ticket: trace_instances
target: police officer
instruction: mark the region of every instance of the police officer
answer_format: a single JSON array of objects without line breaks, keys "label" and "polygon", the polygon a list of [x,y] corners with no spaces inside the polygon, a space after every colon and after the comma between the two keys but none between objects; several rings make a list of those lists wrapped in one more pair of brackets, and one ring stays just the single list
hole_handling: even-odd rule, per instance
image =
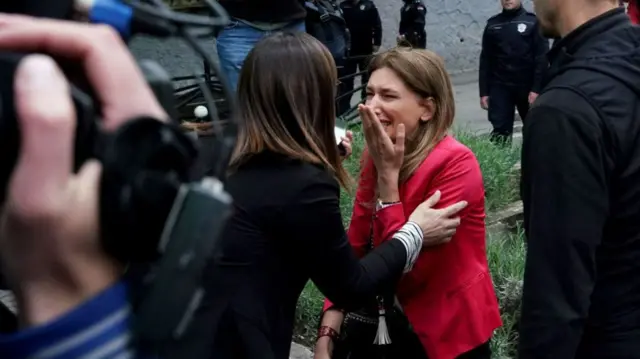
[{"label": "police officer", "polygon": [[[345,66],[346,58],[350,41],[349,39],[350,35],[344,18],[341,9],[336,0],[306,0],[304,2],[307,13],[305,24],[307,32],[325,45],[333,57],[338,71],[339,78],[345,77]],[[337,110],[338,114],[342,114],[345,110],[349,108],[349,95],[345,94],[346,90],[345,85],[341,82],[338,87],[338,96],[340,99],[337,103],[338,106]]]},{"label": "police officer", "polygon": [[[343,16],[350,33],[350,48],[349,57],[346,61],[344,71],[340,74],[347,77],[341,80],[344,92],[347,93],[354,90],[354,74],[359,71],[364,72],[361,78],[361,82],[364,86],[368,81],[367,69],[369,61],[371,55],[379,50],[381,44],[382,34],[381,20],[376,5],[370,0],[345,0],[340,5]],[[339,108],[339,112],[343,113],[351,107],[350,102],[351,96],[347,95],[340,101]],[[366,92],[363,88],[362,95],[364,99]]]},{"label": "police officer", "polygon": [[512,134],[516,107],[522,119],[526,117],[530,105],[536,98],[539,93],[545,70],[547,66],[546,55],[549,48],[549,43],[540,32],[535,14],[527,11],[522,7],[521,0],[501,0],[503,11],[499,14],[489,19],[483,34],[479,76],[481,107],[488,111],[489,120],[493,126],[492,139],[497,142],[502,142],[510,140]]},{"label": "police officer", "polygon": [[401,10],[400,22],[398,39],[398,44],[402,45],[405,42],[415,48],[426,48],[427,37],[425,28],[426,24],[426,16],[427,12],[426,7],[420,0],[403,0],[404,4]]}]

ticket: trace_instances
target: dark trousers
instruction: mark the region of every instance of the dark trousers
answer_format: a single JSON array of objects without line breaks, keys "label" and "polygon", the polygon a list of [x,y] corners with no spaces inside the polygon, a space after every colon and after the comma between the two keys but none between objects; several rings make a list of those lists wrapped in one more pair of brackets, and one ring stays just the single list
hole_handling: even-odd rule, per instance
[{"label": "dark trousers", "polygon": [[[348,58],[344,61],[342,71],[339,71],[340,82],[338,96],[345,95],[338,100],[338,115],[344,115],[351,107],[351,99],[353,94],[355,78],[357,77],[361,78],[361,84],[364,86],[361,92],[361,97],[363,100],[366,96],[366,86],[369,77],[367,70],[370,59],[370,56],[364,55],[354,55],[353,58]],[[361,76],[359,75],[353,76],[359,72],[363,72]]]},{"label": "dark trousers", "polygon": [[426,49],[427,45],[427,36],[426,31],[423,31],[423,32],[411,34],[407,39],[413,48],[424,49]]},{"label": "dark trousers", "polygon": [[457,359],[491,359],[492,353],[490,345],[490,341],[489,341],[469,351],[458,356]]},{"label": "dark trousers", "polygon": [[502,143],[509,142],[512,136],[515,117],[515,109],[517,108],[521,119],[525,119],[529,109],[528,95],[530,91],[528,87],[520,87],[501,85],[493,85],[490,90],[489,97],[489,101],[488,116],[493,128],[491,135],[492,141]]}]

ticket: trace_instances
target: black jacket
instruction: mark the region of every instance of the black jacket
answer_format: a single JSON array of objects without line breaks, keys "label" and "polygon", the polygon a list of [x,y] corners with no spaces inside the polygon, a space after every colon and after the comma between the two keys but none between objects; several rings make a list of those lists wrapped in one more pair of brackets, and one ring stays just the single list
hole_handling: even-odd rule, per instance
[{"label": "black jacket", "polygon": [[488,20],[482,38],[482,49],[480,57],[479,83],[480,87],[480,96],[488,96],[490,85],[497,84],[525,87],[534,92],[539,92],[547,63],[545,56],[549,48],[549,42],[541,35],[535,14],[531,13],[521,7],[515,10],[504,10],[499,14],[492,17]]},{"label": "black jacket", "polygon": [[324,44],[331,53],[338,66],[347,54],[349,43],[349,33],[346,23],[339,6],[334,0],[312,0],[304,2],[307,10],[307,15],[305,23],[306,28],[306,32],[314,37]]},{"label": "black jacket", "polygon": [[219,2],[225,9],[231,17],[254,22],[281,23],[299,20],[304,20],[306,14],[303,2],[299,0],[219,0]]},{"label": "black jacket", "polygon": [[520,334],[520,358],[578,359],[627,359],[640,358],[640,27],[633,27],[622,9],[616,9],[590,21],[560,40],[549,53],[551,65],[547,84],[530,111],[525,122],[522,158],[522,197],[524,204],[525,227],[528,243]]},{"label": "black jacket", "polygon": [[404,4],[401,10],[399,29],[399,34],[404,36],[406,40],[416,47],[422,48],[426,47],[426,29],[425,31],[427,9],[423,2],[419,0],[404,0]]},{"label": "black jacket", "polygon": [[234,200],[235,213],[222,233],[218,255],[206,270],[203,283],[208,292],[183,340],[169,346],[160,358],[219,359],[288,359],[297,300],[310,278],[332,302],[341,307],[354,309],[381,290],[390,289],[401,276],[406,258],[406,252],[402,243],[396,239],[386,242],[361,260],[356,257],[346,237],[340,211],[340,191],[337,182],[322,168],[272,153],[266,152],[255,156],[228,178],[226,188]]},{"label": "black jacket", "polygon": [[350,33],[351,49],[351,55],[367,55],[373,53],[373,46],[381,46],[382,30],[380,17],[377,9],[372,0],[360,0],[355,3],[351,0],[347,0],[340,3],[340,7]]}]

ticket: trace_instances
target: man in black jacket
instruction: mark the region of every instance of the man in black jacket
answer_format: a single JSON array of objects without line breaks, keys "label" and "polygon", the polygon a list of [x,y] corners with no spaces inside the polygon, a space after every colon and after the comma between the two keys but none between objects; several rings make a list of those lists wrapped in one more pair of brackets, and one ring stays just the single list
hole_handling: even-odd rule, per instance
[{"label": "man in black jacket", "polygon": [[640,28],[634,27],[616,0],[534,0],[541,27],[547,37],[562,37],[549,53],[550,69],[543,89],[526,118],[522,156],[522,197],[524,204],[524,221],[528,242],[520,333],[519,358],[580,359],[640,359],[640,55]]},{"label": "man in black jacket", "polygon": [[522,7],[521,0],[501,0],[503,11],[489,19],[485,28],[482,39],[482,49],[480,57],[480,70],[479,79],[481,108],[488,110],[489,120],[493,126],[492,139],[498,142],[504,142],[510,140],[512,134],[516,107],[522,119],[526,117],[530,104],[536,99],[547,63],[545,56],[549,47],[549,42],[540,34],[535,14],[527,11]]},{"label": "man in black jacket", "polygon": [[[340,101],[339,111],[341,114],[350,108],[350,100],[352,96],[347,94],[354,88],[354,76],[358,71],[363,72],[361,79],[361,83],[366,86],[368,79],[367,69],[369,61],[371,55],[379,50],[381,44],[382,34],[381,20],[376,5],[370,0],[346,0],[339,4],[350,33],[350,46],[349,59],[345,62],[345,67],[341,74],[343,76],[351,76],[341,80],[343,90],[347,95]],[[362,94],[363,99],[366,92],[363,87]]]}]

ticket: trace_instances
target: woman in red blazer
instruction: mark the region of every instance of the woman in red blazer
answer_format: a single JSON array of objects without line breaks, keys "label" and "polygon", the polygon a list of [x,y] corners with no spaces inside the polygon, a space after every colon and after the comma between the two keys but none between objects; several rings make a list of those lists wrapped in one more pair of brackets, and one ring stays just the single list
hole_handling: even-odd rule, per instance
[{"label": "woman in red blazer", "polygon": [[628,4],[627,8],[627,12],[633,24],[640,24],[640,10],[639,10],[637,0],[625,0]]},{"label": "woman in red blazer", "polygon": [[[367,251],[371,238],[375,247],[386,240],[407,221],[407,216],[421,203],[438,191],[442,194],[437,207],[442,208],[462,200],[469,204],[461,213],[459,226],[447,244],[423,250],[412,270],[401,277],[396,290],[396,297],[426,353],[428,359],[490,358],[489,342],[494,330],[502,325],[497,300],[487,262],[485,240],[485,201],[482,175],[477,161],[472,151],[447,134],[453,122],[455,105],[451,83],[441,58],[428,50],[395,49],[375,57],[371,63],[366,106],[360,106],[368,149],[363,157],[361,174],[348,234],[350,242],[357,254],[361,256]],[[320,333],[330,332],[326,327],[339,332],[344,313],[326,303]],[[316,346],[316,359],[330,358],[333,346],[332,338],[321,334]],[[378,178],[376,168],[397,167],[398,178]]]}]

